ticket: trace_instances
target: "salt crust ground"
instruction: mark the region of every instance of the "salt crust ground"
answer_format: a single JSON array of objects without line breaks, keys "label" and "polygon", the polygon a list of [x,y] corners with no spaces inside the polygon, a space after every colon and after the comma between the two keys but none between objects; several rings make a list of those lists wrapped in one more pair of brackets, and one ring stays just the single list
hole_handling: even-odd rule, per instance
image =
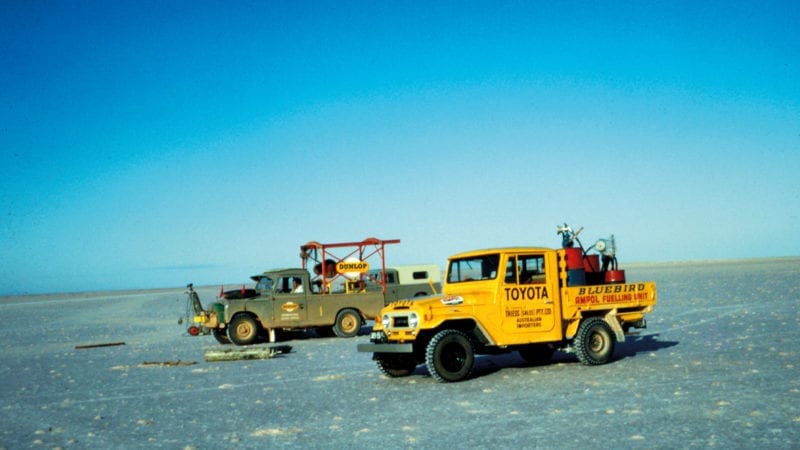
[{"label": "salt crust ground", "polygon": [[[3,363],[0,369],[0,448],[304,448],[583,448],[796,448],[800,439],[800,257],[783,259],[682,264],[638,265],[628,269],[628,280],[655,280],[659,287],[659,303],[645,331],[617,347],[613,363],[597,367],[582,367],[573,355],[557,353],[551,365],[528,367],[514,354],[479,358],[474,379],[454,384],[435,383],[423,365],[407,379],[383,378],[368,355],[355,352],[356,343],[368,341],[365,334],[353,339],[317,338],[311,332],[292,336],[292,354],[270,360],[204,363],[203,350],[219,347],[211,336],[189,337],[176,321],[185,311],[183,289],[3,298],[0,304],[4,325],[0,330]],[[76,350],[76,345],[125,341],[121,346]],[[205,304],[214,299],[216,288],[199,291]],[[172,361],[197,364],[170,366],[143,363]]]}]

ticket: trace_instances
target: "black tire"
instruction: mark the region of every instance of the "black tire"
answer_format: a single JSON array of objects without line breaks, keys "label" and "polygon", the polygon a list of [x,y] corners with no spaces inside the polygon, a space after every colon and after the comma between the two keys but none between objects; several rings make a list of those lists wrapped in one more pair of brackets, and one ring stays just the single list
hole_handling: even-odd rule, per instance
[{"label": "black tire", "polygon": [[214,328],[213,330],[212,328],[212,334],[214,337],[220,344],[227,345],[231,344],[231,342],[227,335],[225,330],[223,329]]},{"label": "black tire", "polygon": [[519,348],[518,352],[523,359],[529,364],[540,365],[549,362],[555,350],[554,348],[547,344],[530,344],[523,347]]},{"label": "black tire", "polygon": [[442,382],[452,382],[464,380],[469,377],[472,371],[474,360],[474,348],[468,336],[459,330],[445,329],[436,334],[427,345],[425,361],[429,371],[436,380]]},{"label": "black tire", "polygon": [[385,375],[393,378],[409,376],[415,369],[417,365],[413,355],[385,355],[375,354],[375,360],[380,371]]},{"label": "black tire", "polygon": [[234,290],[230,290],[223,293],[223,298],[228,299],[244,299],[257,297],[260,294],[254,289],[245,289],[243,293],[241,289]]},{"label": "black tire", "polygon": [[336,336],[346,338],[356,336],[360,330],[362,323],[362,319],[359,313],[353,309],[343,309],[337,314],[336,321],[333,327],[333,331]]},{"label": "black tire", "polygon": [[228,337],[234,344],[243,346],[255,343],[258,339],[260,327],[257,321],[252,317],[246,314],[237,314],[231,321],[228,328]]},{"label": "black tire", "polygon": [[615,336],[610,327],[601,317],[591,317],[583,321],[579,327],[574,342],[575,351],[580,362],[585,365],[599,365],[604,364],[610,361],[614,351],[615,343]]}]

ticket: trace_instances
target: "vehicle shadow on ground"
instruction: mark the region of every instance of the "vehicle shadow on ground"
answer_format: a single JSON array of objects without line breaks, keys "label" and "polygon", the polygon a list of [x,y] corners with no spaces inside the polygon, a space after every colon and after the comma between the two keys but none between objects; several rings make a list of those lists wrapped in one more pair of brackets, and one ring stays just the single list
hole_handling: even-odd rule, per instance
[{"label": "vehicle shadow on ground", "polygon": [[614,359],[622,359],[636,356],[640,353],[650,352],[672,347],[680,343],[676,341],[664,341],[658,340],[659,333],[643,335],[630,334],[626,336],[626,342],[618,343],[615,350]]},{"label": "vehicle shadow on ground", "polygon": [[[477,378],[495,373],[507,368],[523,368],[540,367],[545,368],[550,365],[580,363],[574,353],[557,351],[548,362],[541,364],[532,364],[525,361],[515,352],[498,355],[481,355],[476,357],[471,378]],[[658,341],[659,333],[644,335],[628,334],[624,343],[617,343],[613,357],[611,362],[637,356],[638,354],[651,352],[679,345],[678,341]],[[419,366],[415,374],[431,376],[425,366]]]}]

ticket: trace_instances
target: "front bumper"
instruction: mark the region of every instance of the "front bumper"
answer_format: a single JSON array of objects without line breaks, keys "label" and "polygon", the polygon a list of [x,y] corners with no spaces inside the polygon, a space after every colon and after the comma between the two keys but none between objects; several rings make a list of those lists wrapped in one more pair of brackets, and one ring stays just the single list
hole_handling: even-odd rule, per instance
[{"label": "front bumper", "polygon": [[360,352],[383,353],[413,353],[413,343],[370,343],[368,344],[358,344],[356,349]]},{"label": "front bumper", "polygon": [[389,342],[382,331],[372,331],[370,337],[370,344],[358,344],[356,349],[360,352],[365,352],[387,354],[408,354],[414,352],[413,343],[409,342],[407,343]]}]

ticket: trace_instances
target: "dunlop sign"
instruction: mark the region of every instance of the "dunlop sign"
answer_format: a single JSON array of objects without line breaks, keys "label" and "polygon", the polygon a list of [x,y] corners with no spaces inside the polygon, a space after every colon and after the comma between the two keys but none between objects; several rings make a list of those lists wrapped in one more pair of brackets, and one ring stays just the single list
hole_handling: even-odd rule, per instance
[{"label": "dunlop sign", "polygon": [[365,273],[369,271],[369,264],[365,261],[341,261],[336,264],[336,269],[338,273],[343,274],[350,274]]}]

